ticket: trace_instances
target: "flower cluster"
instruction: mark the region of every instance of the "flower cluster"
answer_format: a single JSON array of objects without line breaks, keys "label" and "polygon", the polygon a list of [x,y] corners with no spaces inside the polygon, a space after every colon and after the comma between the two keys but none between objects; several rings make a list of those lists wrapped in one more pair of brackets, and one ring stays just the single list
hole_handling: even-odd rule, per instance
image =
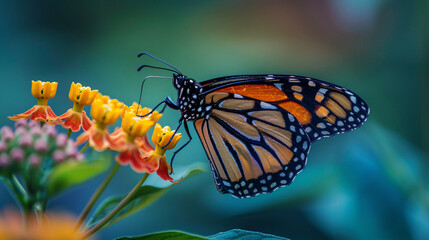
[{"label": "flower cluster", "polygon": [[[9,117],[10,120],[30,119],[36,122],[43,122],[52,125],[60,125],[69,130],[68,137],[73,132],[79,131],[82,127],[84,131],[76,140],[76,146],[87,142],[95,151],[104,151],[108,149],[118,151],[117,162],[123,165],[130,164],[133,170],[140,172],[152,173],[156,172],[165,180],[174,182],[167,172],[171,171],[171,166],[166,162],[165,151],[174,148],[181,135],[167,127],[162,128],[159,124],[156,125],[152,139],[155,147],[151,146],[146,135],[147,131],[155,125],[162,115],[156,111],[142,107],[134,102],[130,107],[117,100],[101,94],[96,90],[83,86],[79,83],[72,83],[69,92],[69,99],[73,102],[73,106],[58,118],[47,104],[47,100],[55,96],[58,83],[32,81],[32,95],[38,99],[38,104],[27,112]],[[0,166],[8,166],[11,159],[27,157],[20,155],[22,149],[6,155],[0,155]],[[122,120],[121,128],[117,128],[113,133],[109,134],[108,127],[114,124],[120,116]],[[58,150],[52,157],[60,161],[67,156]],[[83,109],[86,105],[91,105],[91,120]],[[58,141],[67,140],[66,135],[58,135]],[[35,165],[38,160],[37,155],[31,157]]]},{"label": "flower cluster", "polygon": [[[24,214],[25,222],[24,227],[17,216],[7,216],[7,221],[0,220],[0,239],[85,239],[101,229],[126,206],[139,190],[149,175],[156,172],[165,181],[177,182],[169,174],[173,171],[165,156],[166,151],[174,148],[182,135],[157,123],[163,114],[135,103],[130,106],[83,86],[79,83],[72,83],[69,93],[69,99],[73,102],[73,106],[60,116],[55,115],[47,101],[55,96],[58,83],[50,82],[32,81],[32,95],[38,99],[37,105],[25,112],[8,118],[15,121],[15,129],[6,126],[0,129],[0,180],[4,181]],[[77,221],[59,218],[48,218],[44,215],[50,198],[67,188],[87,180],[103,171],[103,167],[91,167],[100,163],[104,165],[103,158],[99,160],[85,160],[82,154],[89,147],[98,152],[109,150],[118,152],[115,165],[108,176],[95,192]],[[96,202],[120,166],[129,164],[135,172],[145,173],[136,185],[112,211],[91,227],[83,227],[82,225]],[[115,124],[120,117],[122,126],[109,133],[109,127]],[[70,137],[72,132],[83,131],[77,138],[75,143]],[[68,130],[67,134],[57,132],[55,125],[59,125]],[[154,126],[152,138],[153,147],[148,139],[147,132]],[[90,118],[83,109],[91,105]],[[77,145],[86,144],[79,152]]]},{"label": "flower cluster", "polygon": [[15,131],[6,126],[0,129],[0,173],[6,174],[25,173],[27,168],[32,168],[37,169],[42,165],[46,168],[52,168],[57,164],[65,161],[74,160],[79,161],[83,159],[83,155],[78,152],[73,140],[67,138],[66,134],[58,134],[54,126],[48,125],[41,126],[35,122],[23,120],[18,120],[15,124]]}]

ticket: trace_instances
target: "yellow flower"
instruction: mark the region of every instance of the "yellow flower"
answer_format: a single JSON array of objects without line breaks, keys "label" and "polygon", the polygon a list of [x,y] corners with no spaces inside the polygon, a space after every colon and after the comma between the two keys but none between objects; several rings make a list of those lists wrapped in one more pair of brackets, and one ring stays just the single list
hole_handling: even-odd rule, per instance
[{"label": "yellow flower", "polygon": [[52,110],[50,106],[47,105],[49,99],[54,97],[56,93],[58,82],[43,82],[39,81],[32,81],[32,87],[31,91],[32,95],[38,99],[38,104],[33,106],[32,108],[23,113],[8,117],[9,119],[14,121],[22,119],[28,120],[29,119],[33,121],[40,122],[46,122],[52,125],[59,124],[61,122]]},{"label": "yellow flower", "polygon": [[124,105],[123,103],[115,99],[111,99],[107,96],[104,96],[99,93],[98,93],[96,98],[92,104],[91,106],[91,110],[90,114],[92,118],[96,121],[96,124],[101,124],[106,126],[111,125],[113,125],[117,120],[121,114],[121,110]]},{"label": "yellow flower", "polygon": [[[163,129],[160,124],[156,124],[152,137],[152,141],[155,145],[157,147],[164,149],[164,152],[175,147],[178,141],[181,137],[181,133],[176,133],[175,135],[173,130],[172,132],[169,126],[165,126]],[[173,135],[174,133],[174,135],[173,139],[171,139]],[[170,142],[170,143],[167,142],[171,141]]]},{"label": "yellow flower", "polygon": [[[156,172],[162,179],[167,180],[173,182],[179,182],[173,180],[169,174],[169,171],[171,171],[171,166],[167,163],[165,154],[166,150],[174,148],[181,137],[182,137],[180,133],[173,134],[176,131],[171,131],[169,126],[162,128],[160,124],[156,124],[152,137],[152,140],[155,145],[155,149],[147,152],[140,157],[143,159],[136,164],[139,168],[138,170],[150,173]],[[169,144],[166,146],[164,145]]]},{"label": "yellow flower", "polygon": [[69,93],[69,99],[74,103],[73,108],[68,110],[58,118],[63,121],[62,126],[67,129],[72,129],[70,130],[74,132],[79,131],[81,127],[87,132],[93,124],[86,114],[87,113],[83,110],[84,106],[92,104],[96,96],[97,96],[98,90],[93,90],[89,87],[84,87],[79,83],[75,84],[74,81],[71,85]]},{"label": "yellow flower", "polygon": [[158,111],[153,111],[150,115],[146,116],[145,115],[149,114],[151,110],[151,109],[144,107],[143,109],[141,106],[134,102],[132,106],[124,106],[124,108],[122,110],[121,118],[124,118],[124,115],[127,113],[134,113],[134,115],[149,117],[149,119],[153,121],[153,122],[157,122],[162,116],[163,115],[157,112]]},{"label": "yellow flower", "polygon": [[121,114],[121,109],[124,104],[115,99],[111,99],[107,96],[102,96],[99,92],[96,98],[92,104],[90,113],[95,123],[90,129],[83,133],[77,138],[76,143],[78,145],[88,141],[91,147],[98,151],[103,151],[110,147],[114,147],[106,126],[112,125],[115,123]]},{"label": "yellow flower", "polygon": [[123,115],[121,127],[123,132],[134,138],[137,137],[141,137],[156,123],[153,121],[148,117],[139,117],[135,115],[136,114],[132,112],[128,112]]},{"label": "yellow flower", "polygon": [[84,87],[79,83],[75,84],[74,81],[71,85],[69,93],[69,99],[73,102],[77,104],[82,106],[91,105],[95,98],[98,92],[98,90],[93,90],[92,91],[90,87]]},{"label": "yellow flower", "polygon": [[[121,165],[131,164],[131,167],[137,172],[142,172],[146,170],[142,164],[142,156],[141,152],[148,152],[154,150],[147,139],[146,133],[159,119],[163,115],[154,110],[150,115],[151,110],[147,108],[142,108],[138,104],[134,104],[130,107],[124,106],[121,116],[122,120],[121,128],[114,131],[110,136],[111,141],[110,143],[111,149],[120,152],[116,159]],[[141,116],[136,116],[137,112]]]},{"label": "yellow flower", "polygon": [[58,82],[41,82],[40,80],[38,81],[32,81],[32,89],[31,91],[33,96],[39,99],[41,98],[44,99],[48,99],[53,98],[56,94]]}]

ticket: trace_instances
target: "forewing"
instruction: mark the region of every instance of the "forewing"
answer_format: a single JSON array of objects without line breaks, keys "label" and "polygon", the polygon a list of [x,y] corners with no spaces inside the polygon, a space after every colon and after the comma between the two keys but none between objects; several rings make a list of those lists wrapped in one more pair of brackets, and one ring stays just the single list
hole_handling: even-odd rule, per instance
[{"label": "forewing", "polygon": [[294,115],[300,123],[312,142],[321,138],[344,132],[350,131],[362,125],[367,119],[369,112],[369,108],[365,102],[357,95],[347,89],[334,84],[311,78],[287,75],[251,75],[247,76],[231,76],[207,81],[202,83],[206,92],[222,92],[238,94],[267,102],[276,105],[281,108]]},{"label": "forewing", "polygon": [[204,108],[210,109],[210,113],[204,118],[196,120],[194,124],[208,156],[218,190],[223,193],[227,192],[238,198],[248,197],[271,192],[280,187],[290,184],[298,173],[305,167],[307,155],[310,147],[310,141],[297,120],[294,116],[278,106],[236,94],[220,93],[216,92],[206,95]]}]

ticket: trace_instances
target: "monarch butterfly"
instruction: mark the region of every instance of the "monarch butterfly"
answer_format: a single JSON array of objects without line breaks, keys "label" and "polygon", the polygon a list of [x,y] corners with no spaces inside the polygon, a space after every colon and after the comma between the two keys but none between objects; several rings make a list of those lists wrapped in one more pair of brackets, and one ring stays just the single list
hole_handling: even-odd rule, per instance
[{"label": "monarch butterfly", "polygon": [[217,189],[222,193],[228,193],[238,198],[252,197],[262,193],[269,193],[292,182],[297,174],[304,169],[311,143],[321,138],[353,130],[365,122],[369,113],[369,107],[361,98],[349,90],[334,84],[312,78],[290,75],[245,75],[221,77],[201,82],[196,81],[183,75],[179,70],[162,60],[147,53],[141,53],[137,56],[147,55],[171,67],[167,68],[144,65],[140,66],[138,71],[145,67],[167,70],[173,72],[173,77],[148,76],[142,83],[142,89],[145,80],[152,77],[170,78],[178,92],[177,103],[168,97],[153,109],[163,104],[181,112],[178,129],[183,124],[189,139],[173,156],[187,145],[192,139],[187,123],[190,119],[194,121],[194,126],[202,143],[208,158]]}]

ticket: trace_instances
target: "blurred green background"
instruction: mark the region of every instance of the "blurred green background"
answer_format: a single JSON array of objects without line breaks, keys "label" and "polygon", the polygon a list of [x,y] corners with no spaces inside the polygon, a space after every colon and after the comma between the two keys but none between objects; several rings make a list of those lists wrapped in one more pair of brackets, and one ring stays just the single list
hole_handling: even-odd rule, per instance
[{"label": "blurred green background", "polygon": [[[98,233],[99,239],[109,239],[125,235],[134,235],[170,229],[177,229],[203,235],[209,235],[235,228],[264,232],[295,239],[426,239],[429,235],[429,187],[428,176],[429,130],[427,120],[429,116],[429,44],[429,6],[426,0],[407,1],[393,0],[313,0],[291,1],[269,0],[201,1],[75,1],[68,3],[53,1],[0,1],[0,73],[2,84],[0,125],[14,125],[6,117],[28,110],[36,101],[30,94],[31,80],[59,81],[57,96],[49,102],[58,116],[72,106],[67,96],[71,82],[80,82],[128,104],[137,100],[142,79],[149,74],[170,76],[167,72],[155,71],[135,72],[140,64],[158,64],[148,58],[137,59],[136,55],[144,50],[171,63],[188,76],[200,81],[224,75],[277,73],[309,76],[332,82],[351,89],[365,99],[372,110],[367,123],[358,130],[316,142],[309,155],[306,169],[298,175],[293,184],[271,194],[240,200],[217,192],[209,170],[177,185],[161,199],[143,211]],[[105,176],[101,176],[51,201],[50,210],[65,211],[78,215],[93,192]],[[143,105],[151,107],[168,96],[177,97],[170,80],[149,80],[143,92]],[[185,168],[195,162],[208,165],[206,156],[193,128],[194,141],[176,158],[175,169]],[[123,166],[104,196],[128,192],[141,177]],[[160,123],[175,128],[180,113],[168,109]],[[5,187],[0,184],[0,210],[14,204]],[[159,181],[158,176],[150,176],[154,184]]]}]

